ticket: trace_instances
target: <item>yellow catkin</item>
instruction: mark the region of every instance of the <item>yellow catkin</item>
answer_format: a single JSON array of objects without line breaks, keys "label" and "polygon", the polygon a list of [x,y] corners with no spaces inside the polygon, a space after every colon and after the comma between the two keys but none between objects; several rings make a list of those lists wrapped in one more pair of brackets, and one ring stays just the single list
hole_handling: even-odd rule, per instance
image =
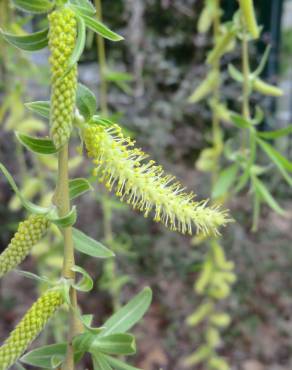
[{"label": "yellow catkin", "polygon": [[76,95],[77,79],[77,68],[76,64],[68,73],[69,59],[73,52],[76,40],[77,28],[77,22],[73,11],[65,5],[52,12],[48,17],[50,29],[49,34],[49,47],[51,54],[50,58],[52,87],[51,96],[51,110],[50,114],[51,126],[51,136],[54,143],[57,148],[61,147],[68,141],[71,134]]},{"label": "yellow catkin", "polygon": [[63,303],[63,297],[61,292],[52,290],[47,292],[35,302],[25,315],[0,348],[0,370],[5,370],[15,363],[31,343],[39,334],[48,321],[54,313]]},{"label": "yellow catkin", "polygon": [[217,206],[206,207],[207,201],[195,202],[193,193],[186,193],[180,183],[172,176],[165,174],[161,166],[155,165],[155,161],[144,161],[148,156],[138,148],[134,148],[134,142],[124,137],[119,126],[115,125],[108,128],[98,125],[86,127],[84,138],[89,157],[93,158],[93,162],[96,166],[95,174],[105,184],[110,192],[113,188],[117,196],[124,200],[134,208],[143,212],[146,218],[153,208],[155,212],[154,221],[160,221],[172,230],[192,234],[192,229],[195,224],[198,231],[206,233],[217,233],[219,227],[230,221],[227,212],[220,210]]},{"label": "yellow catkin", "polygon": [[38,215],[31,215],[28,219],[20,223],[17,231],[7,247],[4,251],[0,256],[0,277],[17,266],[20,262],[21,263],[28,254],[33,246],[42,239],[47,230],[49,226],[49,222],[44,216]]}]

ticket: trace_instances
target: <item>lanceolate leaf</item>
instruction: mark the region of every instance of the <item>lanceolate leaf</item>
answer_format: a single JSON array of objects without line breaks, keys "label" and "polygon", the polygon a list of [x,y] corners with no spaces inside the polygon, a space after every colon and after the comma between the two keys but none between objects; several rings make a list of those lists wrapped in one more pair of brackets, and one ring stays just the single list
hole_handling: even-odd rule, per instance
[{"label": "lanceolate leaf", "polygon": [[96,10],[92,3],[88,0],[71,0],[70,6],[73,10],[75,8],[79,13],[87,15],[94,15],[96,12]]},{"label": "lanceolate leaf", "polygon": [[232,113],[231,116],[231,120],[237,127],[242,128],[249,128],[251,126],[251,122],[250,122],[240,115],[235,113]]},{"label": "lanceolate leaf", "polygon": [[39,114],[41,116],[49,119],[50,113],[50,102],[48,101],[34,101],[36,102],[25,103],[25,106],[32,111]]},{"label": "lanceolate leaf", "polygon": [[42,154],[53,154],[58,152],[52,141],[53,140],[33,137],[19,132],[15,132],[16,136],[20,143],[26,147],[26,148],[35,153]]},{"label": "lanceolate leaf", "polygon": [[43,13],[47,12],[52,9],[53,5],[52,1],[46,0],[13,0],[14,4],[20,9],[28,12],[35,13]]},{"label": "lanceolate leaf", "polygon": [[97,337],[91,344],[89,350],[91,353],[102,352],[107,354],[120,355],[130,355],[136,353],[136,348],[135,339],[133,335],[122,333],[116,333],[118,334],[107,335],[109,336]]},{"label": "lanceolate leaf", "polygon": [[79,15],[83,18],[87,27],[93,31],[97,33],[103,37],[112,41],[118,41],[123,40],[123,37],[112,31],[104,24],[96,19],[92,17],[82,14]]},{"label": "lanceolate leaf", "polygon": [[41,206],[36,205],[29,201],[24,198],[18,188],[12,176],[2,163],[0,163],[0,169],[8,181],[13,190],[20,200],[22,204],[29,212],[37,214],[46,214],[49,212],[49,208],[39,207]]},{"label": "lanceolate leaf", "polygon": [[86,292],[90,291],[93,287],[93,281],[90,276],[84,269],[79,266],[75,265],[75,266],[71,268],[72,271],[80,273],[82,277],[81,280],[73,284],[73,286],[76,290],[84,292]]},{"label": "lanceolate leaf", "polygon": [[136,324],[143,316],[147,310],[151,302],[152,298],[152,292],[150,288],[144,288],[141,292],[132,299],[105,322],[103,325],[105,328],[101,334],[101,336],[105,336],[110,334],[119,333],[124,333]]},{"label": "lanceolate leaf", "polygon": [[273,210],[281,215],[285,215],[285,211],[284,211],[273,197],[269,191],[261,180],[255,176],[252,176],[252,183],[255,191],[256,191],[263,201],[265,201]]},{"label": "lanceolate leaf", "polygon": [[71,200],[72,200],[78,197],[86,192],[90,190],[92,190],[92,186],[90,184],[87,179],[81,178],[74,178],[76,179],[71,179],[69,182],[69,195]]},{"label": "lanceolate leaf", "polygon": [[110,356],[104,355],[107,361],[114,369],[119,370],[143,370],[138,368],[137,368],[127,364],[126,363],[119,360],[115,358]]},{"label": "lanceolate leaf", "polygon": [[48,214],[47,216],[49,220],[58,226],[62,228],[65,228],[74,225],[75,221],[76,223],[77,215],[76,208],[74,205],[71,210],[66,216],[60,217],[58,214],[57,208],[56,207],[51,210]]},{"label": "lanceolate leaf", "polygon": [[74,228],[73,233],[74,245],[77,250],[85,254],[98,258],[106,258],[113,257],[115,256],[113,252],[108,249],[99,242],[91,238],[79,230]]},{"label": "lanceolate leaf", "polygon": [[292,125],[289,125],[289,126],[278,130],[261,132],[257,132],[257,136],[260,136],[261,138],[268,139],[274,139],[289,135],[290,134],[292,133]]},{"label": "lanceolate leaf", "polygon": [[77,37],[76,43],[72,54],[69,60],[68,65],[68,71],[78,62],[83,52],[85,46],[86,34],[86,28],[84,20],[79,16],[77,15],[78,34]]},{"label": "lanceolate leaf", "polygon": [[79,82],[77,90],[76,103],[78,109],[81,114],[85,119],[85,120],[89,120],[94,114],[96,112],[97,106],[96,98],[93,92],[85,86]]},{"label": "lanceolate leaf", "polygon": [[20,35],[22,36],[1,32],[1,33],[5,40],[7,41],[14,46],[20,49],[27,51],[36,51],[41,49],[47,46],[48,42],[48,28],[47,28],[43,30],[32,34],[26,35]]},{"label": "lanceolate leaf", "polygon": [[98,354],[94,354],[92,357],[93,361],[94,370],[112,370],[112,368],[109,363],[108,363],[106,358],[103,354],[99,353]]},{"label": "lanceolate leaf", "polygon": [[59,360],[55,367],[55,368],[64,360],[66,353],[67,343],[59,343],[57,344],[47,345],[33,350],[24,355],[20,360],[25,364],[45,369],[52,368],[52,357],[58,358]]},{"label": "lanceolate leaf", "polygon": [[213,198],[217,198],[222,196],[227,193],[230,188],[235,181],[236,180],[236,176],[238,172],[238,165],[237,163],[228,167],[221,172],[218,179],[213,188],[212,196]]},{"label": "lanceolate leaf", "polygon": [[290,186],[292,186],[292,179],[287,172],[288,171],[292,172],[292,162],[291,162],[287,159],[280,153],[274,149],[271,145],[264,141],[258,138],[257,137],[257,141],[261,147],[272,161],[273,161],[278,168],[281,173]]}]

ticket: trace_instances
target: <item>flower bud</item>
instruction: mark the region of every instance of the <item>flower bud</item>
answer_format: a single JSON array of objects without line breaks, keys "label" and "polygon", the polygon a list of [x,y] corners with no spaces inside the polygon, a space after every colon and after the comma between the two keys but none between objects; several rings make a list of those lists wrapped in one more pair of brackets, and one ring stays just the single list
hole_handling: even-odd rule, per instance
[{"label": "flower bud", "polygon": [[0,348],[0,370],[5,370],[15,363],[31,343],[39,334],[48,321],[54,313],[63,303],[63,297],[60,291],[51,290],[47,292],[35,302],[25,315]]},{"label": "flower bud", "polygon": [[49,48],[51,52],[50,58],[52,87],[51,96],[51,110],[50,114],[51,126],[51,136],[54,143],[57,148],[62,147],[69,139],[71,132],[74,113],[76,95],[77,81],[77,66],[72,67],[68,73],[69,60],[75,46],[77,30],[77,22],[73,11],[67,7],[62,7],[52,12],[48,17],[50,26],[49,37]]},{"label": "flower bud", "polygon": [[4,251],[0,256],[0,277],[6,273],[14,268],[23,261],[30,251],[33,246],[40,241],[46,232],[49,226],[49,222],[44,216],[38,215],[31,215],[28,219],[20,223],[17,231],[7,247]]}]

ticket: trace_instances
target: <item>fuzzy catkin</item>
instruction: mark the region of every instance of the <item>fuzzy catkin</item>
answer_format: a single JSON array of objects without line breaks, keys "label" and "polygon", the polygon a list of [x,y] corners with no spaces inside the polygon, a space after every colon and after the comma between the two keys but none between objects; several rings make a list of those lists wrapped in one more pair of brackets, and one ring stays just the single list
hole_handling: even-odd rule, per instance
[{"label": "fuzzy catkin", "polygon": [[69,139],[72,128],[76,95],[77,81],[77,65],[73,66],[68,73],[69,59],[75,47],[77,28],[77,22],[73,11],[65,6],[63,6],[49,14],[49,47],[51,54],[50,58],[52,90],[51,93],[51,110],[50,114],[51,126],[51,136],[55,145],[59,150]]},{"label": "fuzzy catkin", "polygon": [[28,219],[20,223],[17,231],[7,247],[4,251],[0,256],[0,277],[17,266],[17,265],[23,261],[30,251],[33,246],[42,239],[47,230],[49,226],[49,222],[45,216],[37,215],[31,215]]},{"label": "fuzzy catkin", "polygon": [[27,348],[30,344],[39,334],[48,321],[54,313],[63,303],[63,297],[60,291],[51,290],[47,292],[35,302],[25,315],[0,348],[0,370],[6,370],[13,364],[14,364]]},{"label": "fuzzy catkin", "polygon": [[207,207],[206,201],[200,202],[193,201],[194,193],[185,193],[181,184],[172,176],[165,174],[161,166],[156,166],[154,161],[145,162],[146,154],[137,148],[133,148],[134,144],[130,139],[124,137],[119,126],[114,125],[107,128],[95,125],[85,128],[84,138],[89,157],[93,158],[93,162],[96,166],[95,173],[110,191],[114,188],[117,196],[124,200],[134,208],[143,212],[146,218],[153,208],[155,212],[154,220],[161,222],[172,230],[192,234],[192,226],[196,226],[199,232],[217,234],[219,226],[223,225],[229,221],[227,212],[219,210],[217,206]]}]

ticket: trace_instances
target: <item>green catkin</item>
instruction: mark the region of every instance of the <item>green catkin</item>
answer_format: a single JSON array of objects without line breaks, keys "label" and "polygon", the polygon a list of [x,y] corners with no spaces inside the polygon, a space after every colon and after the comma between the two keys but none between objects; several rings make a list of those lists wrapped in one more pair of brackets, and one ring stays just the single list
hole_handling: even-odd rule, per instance
[{"label": "green catkin", "polygon": [[49,37],[49,47],[51,54],[50,58],[52,91],[51,92],[51,110],[50,114],[51,126],[51,136],[54,143],[58,149],[64,145],[69,139],[71,133],[73,120],[76,95],[77,79],[77,67],[75,64],[68,72],[69,64],[69,60],[75,46],[77,30],[77,22],[73,11],[65,5],[52,12],[48,17],[50,26]]},{"label": "green catkin", "polygon": [[220,78],[219,74],[217,70],[213,70],[208,73],[208,74],[205,79],[204,79],[190,96],[188,99],[189,104],[190,103],[196,103],[203,99],[211,93],[212,93],[214,89],[220,82]]},{"label": "green catkin", "polygon": [[18,229],[8,246],[0,256],[0,277],[6,273],[14,268],[23,261],[30,251],[33,246],[42,239],[46,232],[49,226],[49,222],[44,216],[38,215],[31,215],[28,219],[24,221],[19,224]]},{"label": "green catkin", "polygon": [[276,86],[269,84],[259,78],[256,78],[253,83],[253,89],[265,95],[277,97],[283,96],[283,90],[282,90]]},{"label": "green catkin", "polygon": [[161,166],[156,166],[154,161],[145,162],[147,155],[138,148],[133,148],[134,142],[124,137],[119,126],[114,125],[107,128],[95,125],[84,129],[84,138],[89,157],[93,158],[93,163],[97,166],[94,172],[110,191],[114,188],[117,196],[122,200],[126,200],[135,209],[142,211],[146,218],[153,208],[155,212],[154,221],[160,221],[172,230],[192,234],[192,228],[194,224],[199,232],[214,234],[218,233],[218,228],[230,221],[227,211],[221,211],[217,206],[207,207],[205,202],[194,202],[194,193],[185,193],[182,186],[173,176],[165,175]]},{"label": "green catkin", "polygon": [[259,37],[260,31],[257,22],[255,14],[255,10],[253,0],[239,0],[240,9],[241,9],[245,25],[248,31],[255,40]]},{"label": "green catkin", "polygon": [[31,343],[39,334],[48,321],[54,313],[63,303],[63,294],[59,291],[52,290],[47,292],[35,302],[25,315],[0,348],[0,370],[5,370],[15,363]]}]

